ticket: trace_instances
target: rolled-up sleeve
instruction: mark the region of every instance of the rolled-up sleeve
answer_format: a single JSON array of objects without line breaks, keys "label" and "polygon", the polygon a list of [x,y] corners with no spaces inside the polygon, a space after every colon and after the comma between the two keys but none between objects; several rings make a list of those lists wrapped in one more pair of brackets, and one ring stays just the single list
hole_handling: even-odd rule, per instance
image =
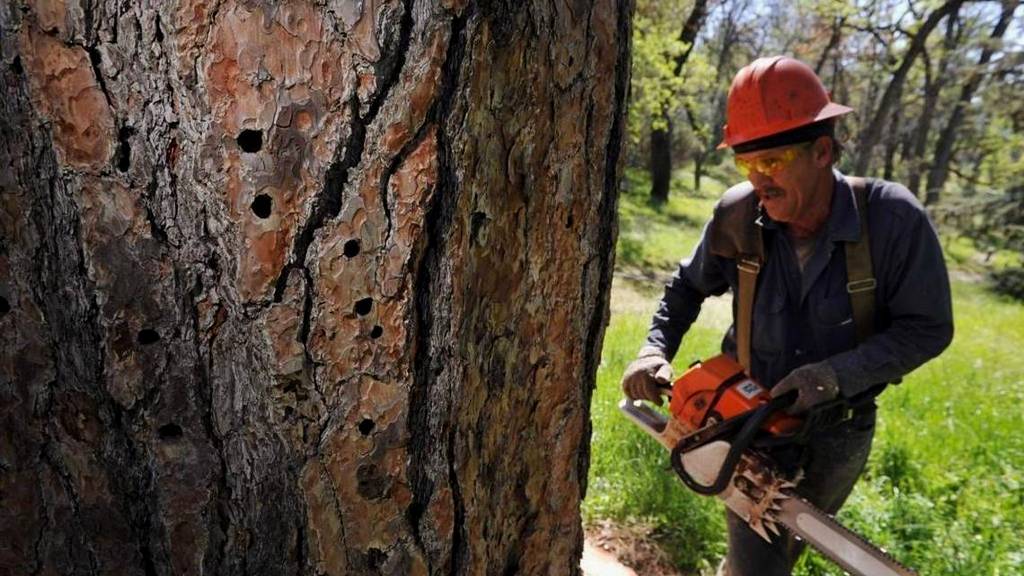
[{"label": "rolled-up sleeve", "polygon": [[724,272],[726,260],[709,252],[707,237],[711,222],[705,226],[701,239],[690,257],[681,261],[670,282],[666,285],[664,294],[653,317],[645,345],[654,347],[662,351],[668,359],[672,359],[677,352],[682,338],[697,317],[704,299],[710,296],[723,294],[729,287]]},{"label": "rolled-up sleeve", "polygon": [[878,384],[895,381],[943,351],[953,339],[953,320],[949,280],[938,238],[925,213],[919,207],[903,215],[892,240],[883,246],[884,256],[875,267],[879,291],[876,295],[881,317],[887,321],[882,329],[851,350],[832,356],[828,360],[838,376],[840,388],[845,397],[851,398]]}]

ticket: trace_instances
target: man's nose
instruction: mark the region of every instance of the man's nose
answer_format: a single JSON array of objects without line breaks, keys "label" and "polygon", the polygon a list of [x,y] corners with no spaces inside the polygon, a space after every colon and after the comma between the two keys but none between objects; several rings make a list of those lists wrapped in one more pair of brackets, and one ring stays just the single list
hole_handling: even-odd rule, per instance
[{"label": "man's nose", "polygon": [[772,178],[760,172],[755,169],[751,169],[748,174],[747,178],[754,187],[756,189],[762,189],[768,187],[774,186],[774,182]]}]

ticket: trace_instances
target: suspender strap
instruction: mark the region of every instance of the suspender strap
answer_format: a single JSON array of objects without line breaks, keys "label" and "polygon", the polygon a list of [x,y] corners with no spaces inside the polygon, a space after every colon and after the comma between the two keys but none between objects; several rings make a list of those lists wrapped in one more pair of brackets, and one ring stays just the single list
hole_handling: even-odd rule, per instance
[{"label": "suspender strap", "polygon": [[[726,193],[734,196],[720,215],[716,215],[716,226],[711,229],[712,253],[736,259],[738,274],[738,287],[735,329],[738,360],[746,373],[750,374],[751,360],[751,334],[753,307],[758,274],[764,261],[763,241],[760,227],[753,225],[756,201],[750,189],[738,189]],[[874,333],[875,292],[876,283],[872,268],[867,220],[867,204],[868,180],[858,177],[846,177],[855,195],[861,233],[859,241],[845,243],[848,287],[858,344]]]},{"label": "suspender strap", "polygon": [[[761,255],[745,255],[737,258],[738,284],[736,333],[737,353],[739,362],[746,373],[750,375],[751,361],[751,335],[752,315],[757,278],[762,260]],[[755,232],[760,235],[760,228]]]},{"label": "suspender strap", "polygon": [[857,342],[860,343],[867,339],[874,331],[875,293],[876,281],[873,275],[867,220],[867,181],[862,177],[848,177],[847,179],[854,193],[860,222],[860,241],[845,243],[846,265],[848,282],[847,286],[852,308],[852,316],[856,331]]},{"label": "suspender strap", "polygon": [[754,298],[758,274],[763,263],[765,253],[761,227],[755,223],[759,214],[757,197],[750,182],[745,182],[726,191],[716,208],[712,223],[708,231],[709,248],[712,254],[735,261],[737,266],[738,285],[734,300],[735,321],[734,325],[738,359],[745,372],[749,374],[751,366],[751,329]]}]

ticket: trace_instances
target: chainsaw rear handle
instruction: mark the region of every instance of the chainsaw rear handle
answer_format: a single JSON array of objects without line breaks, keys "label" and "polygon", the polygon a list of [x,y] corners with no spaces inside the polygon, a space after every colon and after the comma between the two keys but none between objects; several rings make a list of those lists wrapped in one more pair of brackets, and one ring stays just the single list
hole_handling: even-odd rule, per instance
[{"label": "chainsaw rear handle", "polygon": [[795,392],[777,397],[741,418],[747,418],[742,427],[730,444],[730,449],[713,483],[709,485],[702,484],[696,480],[686,471],[682,458],[684,453],[682,440],[671,449],[671,463],[678,476],[689,488],[700,494],[707,495],[716,495],[725,490],[743,453],[750,447],[755,437],[763,424],[772,414],[793,404],[796,399]]}]

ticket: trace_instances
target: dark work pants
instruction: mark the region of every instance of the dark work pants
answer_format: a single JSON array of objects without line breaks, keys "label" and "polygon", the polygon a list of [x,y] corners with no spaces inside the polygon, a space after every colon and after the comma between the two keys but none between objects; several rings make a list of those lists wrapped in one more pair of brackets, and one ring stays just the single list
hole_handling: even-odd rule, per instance
[{"label": "dark work pants", "polygon": [[[807,446],[805,451],[804,478],[797,487],[797,492],[817,507],[831,514],[836,513],[849,495],[856,481],[864,469],[870,451],[875,425],[875,410],[870,410],[832,427],[817,432]],[[731,512],[727,511],[729,549],[721,574],[728,576],[789,576],[792,568],[805,547],[804,542],[799,542],[786,530],[770,544],[749,528],[746,522]],[[791,456],[783,452],[772,457],[783,460],[792,459],[787,464],[795,466],[797,457],[794,451]]]}]

